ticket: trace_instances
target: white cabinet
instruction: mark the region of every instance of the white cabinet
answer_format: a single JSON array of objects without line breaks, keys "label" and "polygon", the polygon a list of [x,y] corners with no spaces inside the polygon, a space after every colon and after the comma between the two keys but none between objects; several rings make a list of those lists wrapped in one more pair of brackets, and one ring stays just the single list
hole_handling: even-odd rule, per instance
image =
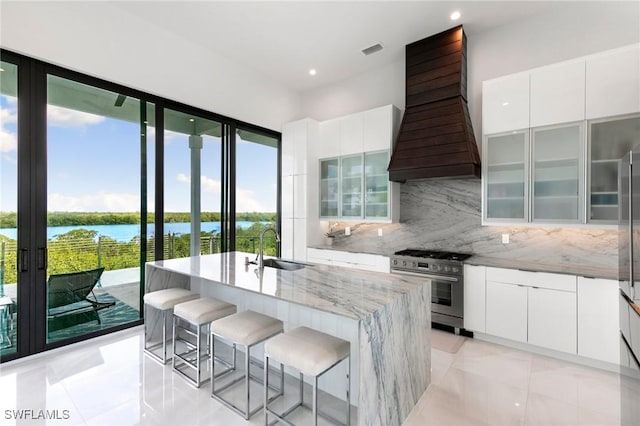
[{"label": "white cabinet", "polygon": [[586,62],[586,118],[591,119],[640,112],[640,43],[622,48],[587,57]]},{"label": "white cabinet", "polygon": [[314,248],[309,247],[307,250],[307,261],[310,262],[335,266],[379,272],[390,273],[390,263],[389,258],[385,256],[363,253],[358,253],[335,250]]},{"label": "white cabinet", "polygon": [[585,59],[575,60],[532,70],[530,76],[530,127],[534,127],[585,120]]},{"label": "white cabinet", "polygon": [[358,113],[346,116],[340,119],[339,152],[341,156],[361,153],[364,151],[363,144],[363,114]]},{"label": "white cabinet", "polygon": [[317,144],[318,123],[310,119],[303,119],[283,125],[282,132],[281,159],[281,236],[280,253],[283,258],[301,260],[306,259],[307,231],[306,220],[308,213],[308,192],[307,178],[309,169],[315,170],[315,166],[308,168],[309,151]]},{"label": "white cabinet", "polygon": [[536,287],[528,287],[528,343],[554,350],[576,354],[576,294],[571,292],[554,290]]},{"label": "white cabinet", "polygon": [[533,272],[498,268],[486,268],[486,333],[500,337],[569,353],[576,354],[576,277],[572,275]]},{"label": "white cabinet", "polygon": [[340,154],[340,119],[333,119],[319,123],[318,130],[318,142],[314,147],[315,159],[339,156]]},{"label": "white cabinet", "polygon": [[486,268],[483,266],[469,265],[464,264],[464,294],[463,298],[464,304],[464,328],[469,331],[486,332],[486,324],[485,320],[486,312]]},{"label": "white cabinet", "polygon": [[482,103],[482,128],[483,134],[491,134],[527,128],[530,127],[529,116],[529,73],[519,73],[500,78],[483,82]]},{"label": "white cabinet", "polygon": [[489,334],[520,342],[527,342],[527,287],[523,285],[510,284],[490,281],[486,282],[486,332]]},{"label": "white cabinet", "polygon": [[393,124],[395,119],[394,114],[400,113],[397,109],[391,105],[381,107],[366,111],[362,113],[363,127],[363,151],[367,152],[385,150],[390,150],[390,145],[389,141],[394,139],[394,133]]},{"label": "white cabinet", "polygon": [[578,355],[617,364],[620,360],[619,331],[619,292],[618,281],[612,280],[578,277],[577,306]]}]

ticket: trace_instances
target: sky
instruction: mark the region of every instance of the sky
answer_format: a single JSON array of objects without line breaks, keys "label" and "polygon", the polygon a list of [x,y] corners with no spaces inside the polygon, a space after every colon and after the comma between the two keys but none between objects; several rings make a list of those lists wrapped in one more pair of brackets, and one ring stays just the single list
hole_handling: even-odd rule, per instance
[{"label": "sky", "polygon": [[[140,212],[140,129],[138,124],[49,105],[47,112],[48,211],[93,212]],[[238,136],[237,153],[237,212],[275,212],[277,187],[277,153],[275,149],[250,142],[242,141]],[[188,135],[167,131],[165,135],[165,212],[186,212],[190,210],[190,151],[188,147]],[[17,176],[17,100],[0,94],[0,211],[16,211]],[[201,173],[201,211],[220,211],[220,139],[205,135],[203,142]],[[154,128],[148,130],[148,188],[151,193],[148,198],[148,209],[153,212],[154,200],[152,191],[154,184]]]}]

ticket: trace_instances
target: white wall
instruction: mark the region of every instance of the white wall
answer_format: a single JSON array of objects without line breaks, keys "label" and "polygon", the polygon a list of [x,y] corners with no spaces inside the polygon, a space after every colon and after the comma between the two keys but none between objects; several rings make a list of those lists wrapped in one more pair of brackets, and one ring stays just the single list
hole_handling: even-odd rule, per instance
[{"label": "white wall", "polygon": [[3,2],[0,6],[0,47],[88,74],[220,114],[279,131],[283,123],[290,121],[299,115],[300,104],[299,94],[263,77],[260,73],[226,59],[158,26],[149,23],[106,2]]},{"label": "white wall", "polygon": [[359,76],[339,82],[333,85],[321,87],[304,93],[302,99],[301,117],[311,117],[319,121],[325,120],[390,104],[403,108],[405,104],[405,71],[404,58],[402,60],[368,72]]},{"label": "white wall", "polygon": [[[504,75],[577,57],[621,46],[640,41],[640,2],[558,2],[558,8],[551,13],[541,14],[477,34],[465,30],[468,40],[468,100],[475,133],[479,144],[481,139],[481,81]],[[302,115],[323,120],[391,103],[401,108],[405,105],[405,68],[403,59],[377,70],[332,85],[302,93]]]}]

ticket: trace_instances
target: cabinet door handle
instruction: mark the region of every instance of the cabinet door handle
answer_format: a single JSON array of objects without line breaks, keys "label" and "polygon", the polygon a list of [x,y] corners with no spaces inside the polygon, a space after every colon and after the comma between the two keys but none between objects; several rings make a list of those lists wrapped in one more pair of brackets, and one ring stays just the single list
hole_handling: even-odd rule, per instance
[{"label": "cabinet door handle", "polygon": [[28,249],[20,249],[19,251],[19,255],[18,266],[19,272],[27,272],[28,270]]}]

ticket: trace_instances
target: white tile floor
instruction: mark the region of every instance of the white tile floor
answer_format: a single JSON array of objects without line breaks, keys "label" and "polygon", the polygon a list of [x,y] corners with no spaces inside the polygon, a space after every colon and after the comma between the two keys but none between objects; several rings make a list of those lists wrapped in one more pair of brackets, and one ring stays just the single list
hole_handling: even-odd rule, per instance
[{"label": "white tile floor", "polygon": [[[6,365],[0,365],[0,424],[131,425],[137,424],[180,425],[202,424],[213,425],[247,425],[240,417],[209,397],[209,385],[196,390],[171,372],[169,365],[164,367],[142,355],[142,327],[133,329]],[[456,354],[432,349],[433,383],[420,400],[405,423],[409,425],[466,425],[485,424],[508,425],[619,425],[619,377],[615,374],[576,365],[468,338]],[[37,417],[44,409],[65,419],[15,421],[14,409],[31,410],[31,417]],[[255,415],[249,424],[262,424],[262,415]]]}]

